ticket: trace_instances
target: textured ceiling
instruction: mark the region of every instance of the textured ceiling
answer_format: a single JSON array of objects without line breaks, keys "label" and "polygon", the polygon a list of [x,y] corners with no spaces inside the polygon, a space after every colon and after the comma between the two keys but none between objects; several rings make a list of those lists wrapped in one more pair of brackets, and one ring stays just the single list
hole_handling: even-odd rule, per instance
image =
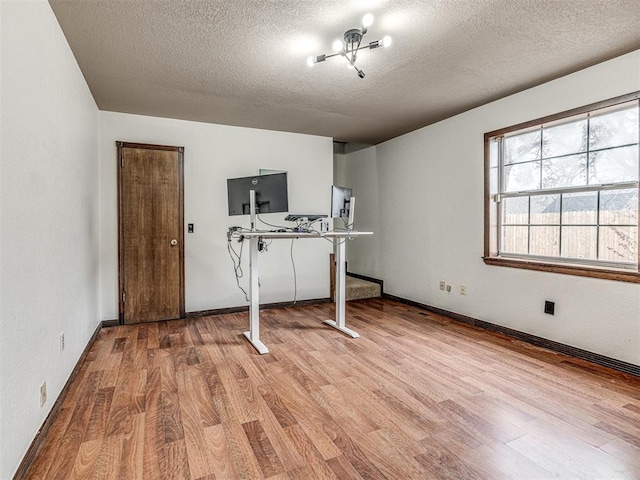
[{"label": "textured ceiling", "polygon": [[[640,48],[640,0],[230,0],[194,1],[108,0],[49,0],[100,110],[104,110],[328,136],[340,141],[375,144],[515,92]],[[333,58],[309,68],[306,64],[307,56],[332,53],[330,45],[348,29],[357,27],[364,13],[372,12],[376,20],[365,37],[366,43],[390,34],[394,40],[391,48],[361,51],[357,64],[367,75],[361,80],[342,58]]]}]

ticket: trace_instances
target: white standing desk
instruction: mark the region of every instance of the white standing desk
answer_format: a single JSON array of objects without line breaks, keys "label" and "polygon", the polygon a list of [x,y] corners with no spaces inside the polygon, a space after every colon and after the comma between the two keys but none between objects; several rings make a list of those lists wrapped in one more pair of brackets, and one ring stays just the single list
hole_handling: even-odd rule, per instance
[{"label": "white standing desk", "polygon": [[252,231],[241,234],[250,241],[250,329],[243,334],[261,355],[269,352],[268,348],[259,340],[259,287],[258,244],[261,239],[331,239],[337,247],[335,276],[336,292],[335,298],[336,302],[335,320],[326,320],[325,323],[354,338],[360,337],[358,333],[346,327],[345,322],[345,278],[346,274],[345,253],[345,244],[347,239],[365,235],[372,235],[374,232],[344,231],[334,231],[318,233],[296,232],[270,232]]}]

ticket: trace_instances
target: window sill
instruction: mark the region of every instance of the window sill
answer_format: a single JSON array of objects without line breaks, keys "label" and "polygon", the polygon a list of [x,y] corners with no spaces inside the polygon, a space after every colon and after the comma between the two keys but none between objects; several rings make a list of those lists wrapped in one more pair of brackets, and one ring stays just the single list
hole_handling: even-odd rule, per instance
[{"label": "window sill", "polygon": [[633,283],[640,283],[640,273],[636,271],[630,270],[617,269],[557,263],[550,263],[534,260],[515,259],[499,257],[483,257],[485,264],[489,265],[540,271],[596,278]]}]

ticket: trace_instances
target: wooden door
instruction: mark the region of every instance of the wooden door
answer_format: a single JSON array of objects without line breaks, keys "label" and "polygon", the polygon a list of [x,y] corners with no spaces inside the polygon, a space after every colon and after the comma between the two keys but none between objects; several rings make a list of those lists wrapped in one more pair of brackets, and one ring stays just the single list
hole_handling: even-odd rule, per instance
[{"label": "wooden door", "polygon": [[119,254],[120,322],[125,324],[180,318],[184,317],[184,240],[183,217],[183,147],[173,147],[117,142],[119,178]]}]

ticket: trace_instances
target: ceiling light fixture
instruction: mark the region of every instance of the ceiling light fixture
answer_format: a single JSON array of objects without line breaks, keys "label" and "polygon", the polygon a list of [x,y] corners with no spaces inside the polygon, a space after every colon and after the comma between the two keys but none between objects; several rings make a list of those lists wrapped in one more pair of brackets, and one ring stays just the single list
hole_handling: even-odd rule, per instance
[{"label": "ceiling light fixture", "polygon": [[343,56],[347,61],[347,66],[352,67],[360,78],[364,78],[366,74],[355,65],[358,51],[365,49],[374,49],[380,47],[388,47],[391,43],[391,37],[386,36],[381,40],[373,41],[366,45],[361,46],[362,40],[368,29],[373,23],[374,18],[372,14],[368,13],[363,17],[361,27],[348,30],[343,34],[343,39],[336,40],[333,44],[333,49],[335,53],[327,55],[326,54],[315,56],[311,56],[307,58],[307,63],[310,67],[317,63],[324,62],[326,59],[337,56]]}]

